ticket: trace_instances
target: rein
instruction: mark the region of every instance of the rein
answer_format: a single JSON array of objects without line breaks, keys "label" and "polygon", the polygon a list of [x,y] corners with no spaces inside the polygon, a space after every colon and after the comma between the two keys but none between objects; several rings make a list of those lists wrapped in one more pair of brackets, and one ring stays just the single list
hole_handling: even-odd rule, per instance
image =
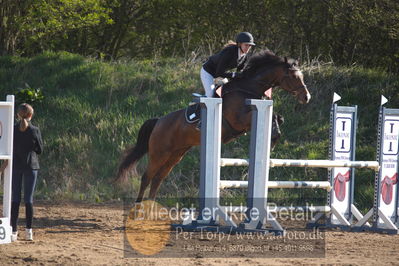
[{"label": "rein", "polygon": [[[222,126],[226,128],[230,135],[231,136],[226,136],[225,138],[229,139],[230,137],[235,138],[245,133],[245,130],[241,130],[241,131],[235,129],[230,123],[223,115],[222,118]],[[260,99],[264,96],[251,91],[245,90],[240,88],[234,89],[235,88],[228,90],[222,90],[222,93],[221,98],[223,98],[228,94],[232,93],[233,92],[238,92],[247,95],[252,96],[250,97],[256,99]]]},{"label": "rein", "polygon": [[[253,96],[252,98],[256,99],[260,99],[265,95],[261,94],[260,95],[252,91],[246,90],[239,88],[233,88],[229,90],[222,90],[222,93],[221,98],[222,98],[226,95],[233,92],[239,92],[248,95]],[[269,85],[263,86],[267,88],[273,87],[275,86],[271,84]]]},{"label": "rein", "polygon": [[253,96],[257,99],[259,99],[263,96],[260,96],[257,94],[251,91],[247,91],[239,88],[240,89],[233,89],[226,91],[222,90],[222,95],[221,99],[222,98],[226,95],[233,92],[238,92],[249,95]]}]

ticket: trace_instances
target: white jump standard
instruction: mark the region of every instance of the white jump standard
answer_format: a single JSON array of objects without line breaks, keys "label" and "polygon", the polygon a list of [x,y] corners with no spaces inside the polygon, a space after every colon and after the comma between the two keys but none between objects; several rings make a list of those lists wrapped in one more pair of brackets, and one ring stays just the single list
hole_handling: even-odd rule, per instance
[{"label": "white jump standard", "polygon": [[[325,216],[327,220],[324,226],[333,227],[339,227],[346,230],[351,230],[354,219],[361,220],[363,216],[354,204],[355,168],[370,168],[378,172],[379,166],[379,162],[367,162],[355,161],[356,132],[357,124],[357,106],[338,106],[333,102],[332,108],[330,114],[330,141],[329,156],[331,161],[338,162],[342,162],[342,165],[337,165],[333,168],[329,169],[328,179],[332,189],[328,195],[327,203],[331,210],[329,213],[319,213],[309,222],[308,227],[320,226],[319,220]],[[334,99],[339,98],[335,93]]]},{"label": "white jump standard", "polygon": [[[355,230],[367,230],[395,234],[399,234],[399,192],[398,188],[399,152],[399,109],[389,109],[381,106],[387,102],[383,95],[379,114],[378,133],[377,159],[382,166],[375,176],[374,202],[373,207],[355,226]],[[373,223],[371,227],[364,226],[371,217],[373,217]]]},{"label": "white jump standard", "polygon": [[[192,222],[191,227],[197,229],[219,225],[220,220],[223,220],[230,228],[238,231],[243,230],[259,230],[267,220],[272,223],[278,232],[283,232],[283,228],[277,223],[273,223],[273,217],[267,218],[268,214],[266,209],[267,201],[267,188],[270,151],[270,144],[272,113],[272,101],[252,100],[246,100],[253,110],[251,134],[249,179],[248,184],[247,211],[248,212],[255,208],[258,214],[256,219],[252,219],[253,216],[247,215],[248,219],[242,225],[237,225],[231,218],[219,202],[220,184],[221,126],[221,116],[222,100],[214,98],[199,98],[202,108],[201,115],[202,119],[201,134],[201,158],[200,181],[200,210],[198,219]],[[204,215],[204,210],[212,210],[212,215]]]},{"label": "white jump standard", "polygon": [[11,200],[12,178],[12,169],[13,147],[14,113],[14,95],[8,95],[5,102],[0,102],[0,160],[5,160],[8,164],[4,171],[3,190],[3,212],[1,217],[0,215],[0,244],[6,244],[11,242],[11,237],[12,229],[10,225],[11,213]]}]

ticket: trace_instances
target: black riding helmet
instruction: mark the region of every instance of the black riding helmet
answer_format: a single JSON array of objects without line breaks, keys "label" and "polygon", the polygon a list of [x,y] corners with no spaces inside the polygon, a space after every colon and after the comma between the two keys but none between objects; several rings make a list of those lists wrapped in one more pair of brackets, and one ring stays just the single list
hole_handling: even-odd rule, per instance
[{"label": "black riding helmet", "polygon": [[254,39],[251,33],[247,32],[243,32],[239,33],[236,37],[236,43],[247,43],[254,46],[255,45],[254,40]]}]

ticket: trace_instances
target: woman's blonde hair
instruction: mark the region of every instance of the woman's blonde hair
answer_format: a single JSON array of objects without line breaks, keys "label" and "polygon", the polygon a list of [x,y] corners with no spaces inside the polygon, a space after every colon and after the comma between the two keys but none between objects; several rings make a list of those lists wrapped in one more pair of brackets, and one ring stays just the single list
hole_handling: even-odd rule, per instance
[{"label": "woman's blonde hair", "polygon": [[231,40],[230,40],[224,45],[223,49],[224,48],[232,46],[237,45],[237,43]]},{"label": "woman's blonde hair", "polygon": [[32,106],[26,103],[23,103],[19,105],[17,110],[17,114],[20,120],[19,128],[21,131],[25,131],[28,127],[29,126],[28,122],[33,115],[34,111]]}]

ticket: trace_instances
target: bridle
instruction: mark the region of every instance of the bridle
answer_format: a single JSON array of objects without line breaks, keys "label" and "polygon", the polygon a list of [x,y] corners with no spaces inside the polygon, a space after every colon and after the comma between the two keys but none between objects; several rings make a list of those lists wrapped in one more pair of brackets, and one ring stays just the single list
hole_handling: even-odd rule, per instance
[{"label": "bridle", "polygon": [[[298,71],[302,73],[300,69],[291,67],[286,69],[286,72],[282,79],[281,78],[280,84],[284,82],[284,80],[290,78],[289,70],[290,72],[290,70],[295,72],[299,72]],[[307,86],[304,84],[302,85],[297,87],[292,90],[289,91],[292,95],[296,96],[298,95],[300,90],[307,90]]]}]

